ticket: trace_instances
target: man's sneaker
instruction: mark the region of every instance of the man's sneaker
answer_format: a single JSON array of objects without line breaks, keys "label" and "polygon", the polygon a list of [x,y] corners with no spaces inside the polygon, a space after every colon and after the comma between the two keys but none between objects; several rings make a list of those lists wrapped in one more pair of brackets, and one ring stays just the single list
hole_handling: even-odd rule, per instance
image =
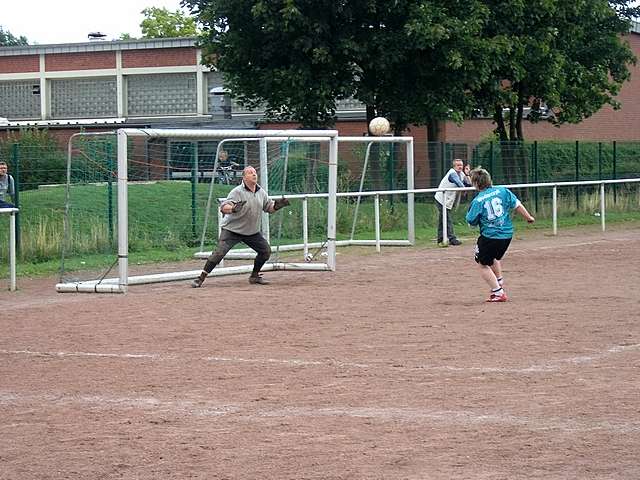
[{"label": "man's sneaker", "polygon": [[249,283],[251,284],[268,285],[270,282],[266,280],[260,275],[256,276],[250,276],[249,279]]},{"label": "man's sneaker", "polygon": [[507,295],[504,292],[500,294],[494,294],[492,293],[488,299],[485,301],[490,303],[499,302],[506,302],[508,299]]},{"label": "man's sneaker", "polygon": [[463,243],[459,240],[457,239],[453,239],[449,241],[449,245],[456,246],[458,246],[462,244]]},{"label": "man's sneaker", "polygon": [[192,289],[193,288],[197,288],[201,287],[201,286],[203,282],[200,278],[196,278],[198,279],[193,280],[191,284]]}]

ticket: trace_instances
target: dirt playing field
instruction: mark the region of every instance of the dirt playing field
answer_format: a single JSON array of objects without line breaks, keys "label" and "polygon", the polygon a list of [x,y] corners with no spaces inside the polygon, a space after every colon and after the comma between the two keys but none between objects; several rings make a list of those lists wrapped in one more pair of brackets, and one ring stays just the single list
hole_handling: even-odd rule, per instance
[{"label": "dirt playing field", "polygon": [[382,253],[339,251],[337,272],[276,272],[264,274],[273,284],[266,286],[249,285],[245,276],[211,278],[200,290],[184,282],[132,287],[127,295],[59,294],[54,291],[55,279],[19,280],[19,292],[0,291],[0,480],[9,479],[441,479],[630,479],[640,479],[640,230],[619,227],[603,233],[594,229],[563,232],[556,238],[540,234],[515,239],[505,259],[505,286],[511,301],[503,304],[483,304],[487,292],[472,261],[473,239],[451,249],[385,248]]}]

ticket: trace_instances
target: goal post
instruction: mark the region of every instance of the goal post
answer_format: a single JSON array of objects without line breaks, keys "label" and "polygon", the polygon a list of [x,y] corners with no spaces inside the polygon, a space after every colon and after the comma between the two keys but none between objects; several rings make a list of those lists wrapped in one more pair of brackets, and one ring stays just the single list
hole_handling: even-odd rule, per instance
[{"label": "goal post", "polygon": [[15,291],[17,287],[16,282],[16,215],[20,210],[16,208],[0,208],[0,215],[5,214],[9,215],[9,233],[8,250],[9,272],[9,291]]},{"label": "goal post", "polygon": [[[415,197],[413,190],[415,186],[414,171],[414,137],[395,137],[391,136],[371,137],[337,136],[339,160],[337,191],[338,205],[342,228],[336,223],[338,233],[335,246],[375,246],[379,251],[381,246],[409,246],[415,244]],[[385,239],[381,237],[380,205],[392,197],[403,197],[402,216],[406,213],[405,234],[403,238]],[[282,252],[302,250],[304,259],[309,259],[309,250],[317,249],[323,242],[308,241],[308,201],[313,198],[327,198],[329,194],[313,192],[298,195],[287,192],[287,198],[301,200],[303,206],[301,211],[303,236],[301,243],[277,244],[276,249]],[[272,169],[282,175],[278,168],[274,167],[272,160],[275,143],[282,142],[280,138],[262,138],[260,142],[260,182],[270,193],[280,187],[278,178],[272,182],[273,175],[269,173]],[[396,162],[400,168],[396,168],[385,160],[382,166],[385,176],[397,169],[402,180],[383,189],[370,179],[381,176],[381,171],[373,172],[373,163],[380,169],[380,158],[375,162],[371,161],[373,147],[377,147],[377,157],[383,156]],[[370,213],[366,218],[375,220],[363,226],[369,229],[373,228],[375,237],[363,238],[361,234],[357,239],[355,233],[357,224],[361,225],[359,211],[361,202],[367,202]],[[255,252],[247,247],[230,250],[226,259],[246,259],[255,257]],[[204,250],[204,228],[199,251],[194,254],[195,258],[205,259],[210,255],[211,251]],[[329,141],[329,138],[309,137],[301,140],[322,145]],[[284,166],[280,165],[286,172],[289,147],[288,142],[285,149]],[[269,239],[268,221],[264,221],[266,228],[263,232]],[[402,226],[396,223],[395,227],[401,230]],[[347,219],[345,212],[352,216]]]},{"label": "goal post", "polygon": [[[394,190],[407,190],[407,238],[403,240],[391,240],[387,241],[376,239],[377,245],[402,246],[406,246],[415,244],[415,195],[413,191],[415,187],[414,142],[413,137],[390,136],[374,137],[346,137],[339,137],[339,142],[355,144],[360,143],[367,142],[367,146],[365,158],[365,168],[364,166],[357,198],[363,195],[363,182],[371,146],[375,144],[397,144],[404,145],[405,151],[405,159],[406,181],[401,188],[389,188],[385,191]],[[349,244],[354,245],[360,244],[367,245],[371,245],[371,241],[366,240],[360,241],[353,239],[353,234],[354,226],[352,230]],[[369,195],[379,195],[383,192],[369,192]],[[376,225],[376,235],[379,236],[379,225]],[[347,192],[342,195],[352,195],[356,192]]]},{"label": "goal post", "polygon": [[[336,266],[335,254],[337,183],[338,153],[337,130],[285,130],[167,129],[135,129],[125,128],[117,130],[117,183],[117,277],[83,281],[60,282],[55,286],[58,292],[126,293],[128,285],[192,279],[197,276],[201,270],[192,270],[181,272],[165,272],[131,276],[129,260],[130,253],[129,222],[131,210],[129,191],[131,180],[129,173],[133,167],[130,156],[130,141],[137,138],[152,139],[179,139],[196,142],[205,140],[238,139],[264,139],[275,138],[297,140],[312,137],[320,138],[328,143],[326,230],[326,257],[323,264],[315,265],[279,262],[266,264],[263,270],[335,270]],[[224,275],[250,271],[250,266],[241,266],[216,268],[211,275]],[[213,183],[216,171],[213,167],[211,182]],[[71,153],[68,162],[71,164]],[[266,145],[266,140],[261,142]]]}]

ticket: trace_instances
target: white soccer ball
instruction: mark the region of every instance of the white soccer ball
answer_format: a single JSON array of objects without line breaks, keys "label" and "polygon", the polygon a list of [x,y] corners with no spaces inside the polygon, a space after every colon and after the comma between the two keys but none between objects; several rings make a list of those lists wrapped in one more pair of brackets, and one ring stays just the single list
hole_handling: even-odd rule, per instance
[{"label": "white soccer ball", "polygon": [[381,136],[385,135],[390,132],[391,127],[389,122],[386,118],[382,117],[373,118],[369,124],[369,131],[372,135],[377,136]]},{"label": "white soccer ball", "polygon": [[307,253],[304,257],[305,262],[311,262],[313,259],[313,254],[309,253]]}]

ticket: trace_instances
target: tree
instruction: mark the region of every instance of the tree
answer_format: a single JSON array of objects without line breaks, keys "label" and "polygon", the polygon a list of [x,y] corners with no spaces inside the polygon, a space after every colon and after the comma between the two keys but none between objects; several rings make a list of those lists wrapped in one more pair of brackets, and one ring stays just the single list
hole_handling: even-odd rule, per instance
[{"label": "tree", "polygon": [[507,0],[485,0],[490,13],[481,36],[489,42],[491,71],[484,84],[473,91],[479,111],[490,113],[496,126],[495,133],[501,142],[519,142],[511,145],[502,144],[503,173],[506,181],[520,181],[528,170],[527,165],[528,158],[521,142],[525,139],[523,121],[536,122],[545,121],[557,125],[580,122],[608,104],[615,108],[620,106],[615,98],[624,82],[629,78],[628,66],[636,61],[624,37],[630,26],[628,19],[637,10],[629,7],[630,2],[621,0],[607,3],[603,0],[584,0],[571,2],[542,0],[519,1]]},{"label": "tree", "polygon": [[389,116],[393,121],[397,134],[410,124],[427,125],[430,140],[438,139],[439,124],[445,120],[461,121],[470,114],[474,107],[473,98],[469,93],[487,74],[485,61],[487,47],[480,37],[487,11],[481,1],[433,0],[413,0],[401,2],[363,2],[360,8],[371,12],[363,21],[359,20],[358,25],[367,27],[358,29],[356,44],[360,47],[355,61],[360,71],[355,97],[364,102],[368,107]]},{"label": "tree", "polygon": [[[202,46],[209,63],[224,74],[225,84],[235,98],[250,108],[264,107],[267,118],[291,119],[300,122],[304,128],[330,127],[335,123],[336,100],[352,97],[366,104],[367,123],[375,116],[386,116],[391,122],[395,133],[400,134],[410,124],[427,125],[430,139],[437,140],[438,126],[446,118],[460,120],[472,112],[474,104],[470,89],[486,76],[480,72],[487,67],[482,54],[483,42],[478,39],[487,9],[477,0],[189,0],[185,3],[203,26]],[[382,173],[381,158],[375,146],[371,152],[372,171]],[[383,188],[381,176],[373,180],[379,188]],[[310,162],[310,179],[314,173],[315,162]]]},{"label": "tree", "polygon": [[479,107],[493,114],[497,134],[501,140],[519,141],[524,139],[522,124],[525,108],[531,108],[526,119],[532,122],[547,121],[557,125],[564,123],[577,123],[590,116],[607,104],[619,109],[619,103],[614,99],[629,76],[628,66],[635,63],[635,58],[624,37],[630,26],[627,15],[637,14],[638,10],[630,7],[628,1],[615,1],[607,3],[601,0],[585,0],[577,2],[557,2],[542,0],[523,2],[507,0],[491,0],[486,2],[491,10],[490,19],[482,35],[492,40],[495,54],[490,79],[475,92]]},{"label": "tree", "polygon": [[[473,97],[468,93],[486,67],[484,63],[476,61],[483,44],[478,38],[487,9],[477,0],[184,0],[203,27],[202,46],[209,63],[223,73],[226,86],[234,97],[249,108],[264,108],[267,118],[289,119],[300,122],[304,128],[320,128],[334,125],[337,100],[353,97],[366,105],[367,123],[376,116],[386,116],[391,122],[395,133],[400,134],[410,124],[427,125],[432,140],[440,122],[450,118],[461,120],[473,110]],[[382,172],[378,147],[371,150],[372,171]],[[310,179],[314,173],[315,162],[310,162]],[[382,189],[381,176],[373,180]]]},{"label": "tree", "polygon": [[141,12],[145,17],[140,24],[143,36],[143,38],[170,38],[196,36],[198,32],[195,19],[189,16],[184,14],[179,10],[172,12],[165,8],[150,7],[145,9]]},{"label": "tree", "polygon": [[478,43],[476,37],[481,25],[477,19],[482,3],[477,1],[437,0],[341,0],[184,0],[203,26],[202,45],[210,63],[224,73],[226,85],[238,100],[251,108],[265,106],[267,116],[294,119],[311,128],[333,125],[335,118],[336,100],[353,97],[367,104],[367,120],[379,115],[388,116],[398,132],[411,123],[421,123],[451,117],[462,118],[471,105],[468,93],[473,63],[467,60],[467,52],[475,51],[470,42]]},{"label": "tree", "polygon": [[17,37],[7,30],[4,30],[2,26],[0,26],[0,46],[13,46],[28,45],[28,41],[25,36],[21,36]]},{"label": "tree", "polygon": [[189,0],[185,3],[196,14],[204,32],[201,42],[208,62],[224,73],[225,83],[237,100],[252,109],[264,106],[266,117],[290,118],[301,122],[304,126],[313,128],[333,124],[336,98],[348,97],[352,90],[350,82],[355,72],[348,62],[348,54],[352,47],[340,30],[344,22],[331,22],[342,14],[346,19],[350,14],[347,2],[334,2],[330,0],[307,0],[295,2],[284,0],[271,1],[253,0]]},{"label": "tree", "polygon": [[[399,135],[411,125],[426,125],[428,141],[443,141],[443,123],[448,120],[461,121],[470,115],[474,108],[474,99],[470,92],[487,75],[485,43],[480,36],[487,10],[479,1],[431,0],[397,2],[363,2],[359,10],[367,13],[363,20],[358,18],[355,43],[359,48],[354,59],[359,71],[354,97],[367,104],[367,121],[376,114],[382,114],[392,121],[395,135]],[[435,176],[442,160],[440,149],[428,150],[429,164]],[[374,150],[371,158],[376,161]]]}]

